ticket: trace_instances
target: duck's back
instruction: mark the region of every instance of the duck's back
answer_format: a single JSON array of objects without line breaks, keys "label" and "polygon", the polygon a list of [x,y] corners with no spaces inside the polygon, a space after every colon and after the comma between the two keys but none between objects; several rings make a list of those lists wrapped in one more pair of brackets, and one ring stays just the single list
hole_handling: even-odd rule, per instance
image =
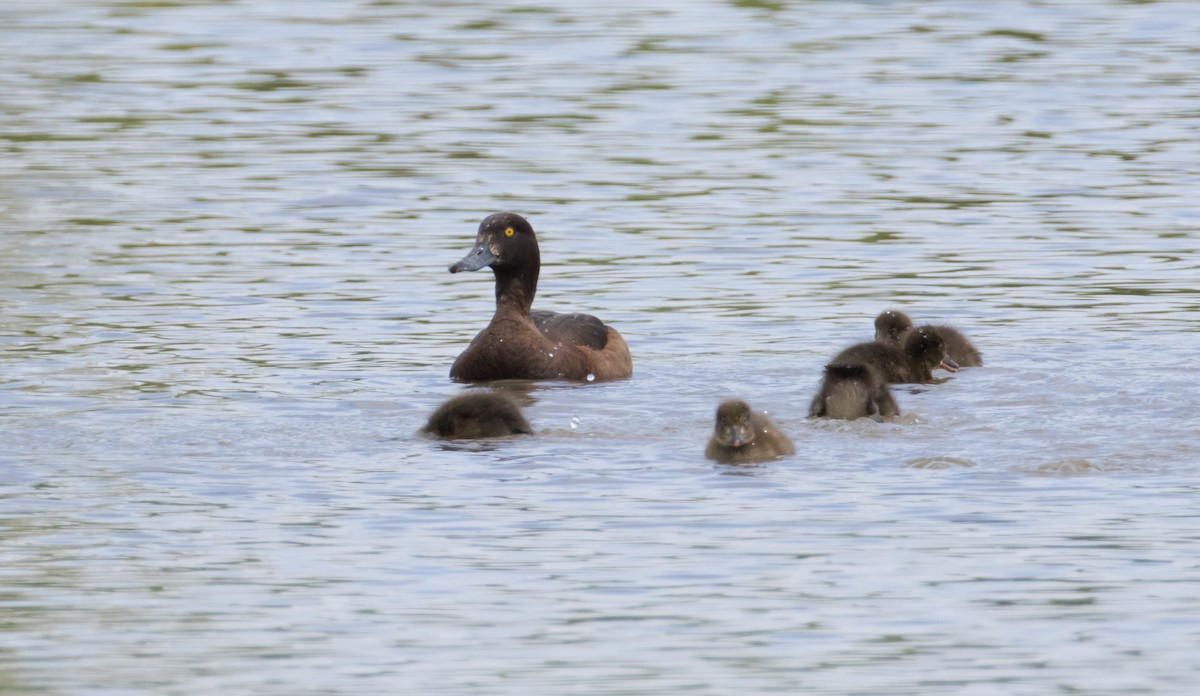
[{"label": "duck's back", "polygon": [[580,313],[558,313],[545,310],[533,310],[531,314],[533,321],[539,332],[551,342],[588,347],[594,350],[603,350],[608,343],[609,327],[596,317],[588,314]]},{"label": "duck's back", "polygon": [[761,453],[772,458],[782,456],[795,454],[795,448],[791,439],[783,433],[764,415],[760,413],[753,413],[752,418],[752,423],[758,434],[756,440],[753,444],[759,447]]},{"label": "duck's back", "polygon": [[596,318],[585,314],[559,314],[537,310],[530,318],[497,315],[454,362],[450,372],[451,379],[467,382],[481,382],[508,379],[599,381],[629,378],[632,373],[632,360],[627,346],[619,333]]},{"label": "duck's back", "polygon": [[592,315],[581,313],[559,313],[542,310],[535,310],[530,313],[534,324],[543,337],[560,353],[571,354],[572,358],[564,360],[555,367],[563,374],[558,378],[592,381],[600,381],[629,378],[632,374],[632,358],[627,345],[619,332]]},{"label": "duck's back", "polygon": [[883,383],[901,383],[914,381],[914,376],[909,368],[907,359],[902,350],[894,346],[877,341],[856,344],[840,352],[829,364],[862,365],[874,372]]},{"label": "duck's back", "polygon": [[886,384],[865,365],[832,363],[826,366],[820,390],[810,406],[810,416],[851,420],[871,416],[889,417],[899,415],[899,408]]},{"label": "duck's back", "polygon": [[500,437],[519,434],[533,434],[532,428],[515,403],[507,397],[494,393],[472,393],[453,398],[441,405],[431,416],[421,432],[445,439],[475,439]]},{"label": "duck's back", "polygon": [[810,406],[810,416],[817,417],[851,420],[872,415],[871,391],[863,379],[829,379],[830,369],[836,367],[857,369],[866,372],[866,368],[862,366],[835,366],[831,365],[826,367],[826,375],[823,379],[821,387]]},{"label": "duck's back", "polygon": [[482,382],[511,379],[527,380],[584,379],[587,367],[584,357],[577,347],[552,342],[541,333],[530,319],[517,316],[498,316],[484,330],[479,333],[453,363],[450,372],[451,379],[466,382]]}]

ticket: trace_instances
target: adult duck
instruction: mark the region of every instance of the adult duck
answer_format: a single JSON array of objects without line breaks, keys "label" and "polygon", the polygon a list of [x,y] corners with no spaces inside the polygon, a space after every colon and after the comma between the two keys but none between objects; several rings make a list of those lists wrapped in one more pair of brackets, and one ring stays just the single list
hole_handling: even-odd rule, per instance
[{"label": "adult duck", "polygon": [[449,267],[451,274],[491,267],[495,277],[496,309],[491,321],[456,359],[450,370],[451,379],[463,382],[482,382],[506,379],[589,381],[625,379],[632,375],[632,360],[628,347],[619,332],[591,315],[575,313],[567,314],[532,310],[540,269],[540,252],[536,236],[530,223],[521,215],[505,212],[489,215],[480,223],[474,247],[464,258]]}]

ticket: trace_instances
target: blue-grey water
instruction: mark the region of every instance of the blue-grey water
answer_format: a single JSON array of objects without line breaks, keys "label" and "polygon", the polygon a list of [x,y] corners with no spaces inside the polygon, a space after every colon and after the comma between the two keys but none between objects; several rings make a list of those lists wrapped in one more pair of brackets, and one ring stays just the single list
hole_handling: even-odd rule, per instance
[{"label": "blue-grey water", "polygon": [[[0,5],[0,686],[2,694],[1049,694],[1191,694],[1200,680],[1200,367],[1200,6],[1190,2],[547,2],[9,0]],[[491,275],[445,272],[471,245],[479,219],[501,209],[526,214],[540,234],[544,265],[537,307],[593,312],[623,332],[635,357],[633,380],[592,385],[538,384],[521,396],[537,437],[451,447],[415,436],[430,410],[464,388],[447,380],[448,365],[492,313]],[[871,318],[886,306],[957,326],[976,339],[988,362],[935,385],[895,389],[904,415],[894,422],[811,422],[804,417],[828,357],[872,335]],[[701,457],[716,403],[732,396],[766,410],[796,442],[798,455],[756,467],[722,467]]]}]

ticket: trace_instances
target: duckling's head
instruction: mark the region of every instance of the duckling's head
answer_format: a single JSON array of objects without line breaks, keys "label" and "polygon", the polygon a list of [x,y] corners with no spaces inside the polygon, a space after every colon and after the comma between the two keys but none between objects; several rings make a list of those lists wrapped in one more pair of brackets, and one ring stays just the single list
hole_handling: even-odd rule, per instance
[{"label": "duckling's head", "polygon": [[480,223],[474,247],[464,258],[449,267],[449,272],[475,271],[489,265],[498,273],[529,267],[540,268],[540,254],[537,240],[531,225],[523,216],[509,212],[490,214]]},{"label": "duckling's head", "polygon": [[900,345],[905,334],[913,328],[913,322],[906,314],[898,310],[889,309],[882,312],[875,318],[875,341]]},{"label": "duckling's head", "polygon": [[940,367],[950,372],[958,371],[958,365],[946,353],[946,344],[944,339],[934,326],[921,326],[913,330],[905,340],[904,350],[909,359],[930,369]]},{"label": "duckling's head", "polygon": [[714,431],[714,439],[720,444],[727,447],[741,447],[752,443],[756,437],[755,429],[752,423],[752,416],[750,407],[746,402],[739,400],[732,400],[721,403],[716,412],[716,419]]}]

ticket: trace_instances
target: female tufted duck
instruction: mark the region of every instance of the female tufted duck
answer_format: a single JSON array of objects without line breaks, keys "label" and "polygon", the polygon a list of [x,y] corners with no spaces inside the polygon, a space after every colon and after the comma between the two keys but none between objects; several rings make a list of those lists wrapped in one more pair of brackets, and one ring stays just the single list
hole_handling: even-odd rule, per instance
[{"label": "female tufted duck", "polygon": [[886,383],[877,372],[862,364],[831,363],[826,365],[820,390],[814,398],[810,407],[810,416],[852,420],[864,417],[885,418],[900,415],[900,410]]},{"label": "female tufted duck", "polygon": [[958,364],[946,357],[945,342],[937,331],[930,327],[923,326],[909,331],[905,335],[902,347],[879,341],[856,344],[844,350],[833,359],[830,364],[863,365],[874,371],[881,381],[888,383],[925,383],[933,380],[932,369],[937,366],[955,373]]},{"label": "female tufted duck", "polygon": [[795,451],[792,441],[775,427],[765,414],[754,412],[746,402],[737,400],[723,402],[717,409],[714,432],[707,445],[705,457],[726,464],[741,464],[767,461],[783,455],[793,455]]},{"label": "female tufted duck", "polygon": [[[947,356],[960,366],[983,366],[981,353],[965,335],[955,328],[947,325],[926,325],[938,332],[945,342]],[[879,314],[875,320],[875,340],[899,346],[903,338],[914,326],[912,320],[905,314],[897,310],[885,310]]]},{"label": "female tufted duck", "polygon": [[630,378],[632,371],[632,362],[628,347],[619,333],[593,316],[585,314],[565,314],[531,310],[540,270],[540,251],[534,231],[526,219],[514,213],[496,213],[485,218],[480,224],[474,248],[461,260],[449,267],[450,272],[474,271],[490,265],[495,275],[496,309],[490,324],[476,336],[451,367],[450,376],[455,381],[478,382],[506,379],[596,381]]},{"label": "female tufted duck", "polygon": [[533,435],[533,430],[515,402],[502,394],[480,391],[457,396],[443,403],[430,417],[428,423],[419,431],[443,439],[475,439],[501,437],[520,434]]}]

